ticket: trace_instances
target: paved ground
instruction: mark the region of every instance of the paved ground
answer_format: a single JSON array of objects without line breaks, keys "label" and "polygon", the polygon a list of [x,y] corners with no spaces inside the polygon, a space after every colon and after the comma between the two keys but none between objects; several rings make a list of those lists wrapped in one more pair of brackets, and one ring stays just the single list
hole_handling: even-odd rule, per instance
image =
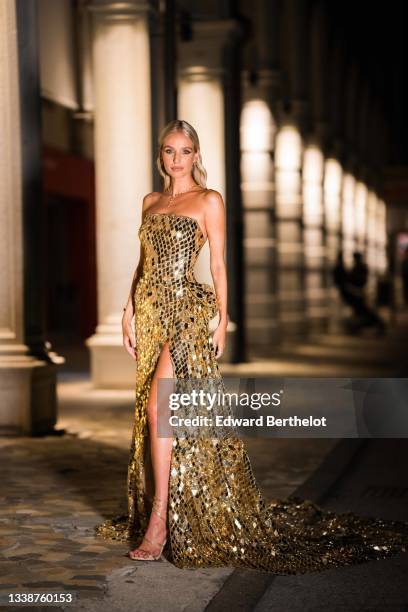
[{"label": "paved ground", "polygon": [[[404,612],[408,611],[408,553],[402,553],[392,558],[363,564],[356,566],[329,570],[320,574],[305,576],[276,576],[270,581],[264,594],[254,609],[257,612],[266,612],[272,610],[324,612],[328,609],[349,612],[365,611],[376,612],[385,611]],[[378,516],[391,519],[408,521],[408,483],[406,473],[406,465],[408,450],[408,440],[397,440],[377,439],[366,441],[357,452],[350,467],[346,469],[340,480],[324,498],[323,506],[341,512],[351,510],[363,516]]]},{"label": "paved ground", "polygon": [[[77,593],[76,604],[59,609],[93,611],[213,610],[233,608],[237,610],[401,610],[408,610],[408,595],[405,577],[408,573],[407,556],[339,570],[330,570],[317,576],[279,577],[231,568],[200,570],[179,570],[167,562],[149,564],[131,561],[126,555],[126,546],[120,543],[107,543],[93,536],[93,526],[125,506],[125,480],[133,412],[133,392],[94,391],[84,375],[70,372],[68,366],[62,374],[59,386],[60,415],[57,427],[60,434],[41,438],[4,438],[0,440],[0,457],[5,495],[0,500],[0,540],[1,544],[0,593],[36,592]],[[408,487],[405,473],[407,442],[373,440],[361,450],[358,440],[309,439],[247,439],[246,443],[256,475],[266,497],[284,497],[293,492],[309,496],[335,509],[349,508],[358,512],[406,519],[408,505],[401,491]],[[291,376],[406,376],[406,361],[400,361],[408,327],[402,319],[398,328],[385,338],[315,338],[313,342],[297,347],[284,347],[275,358],[236,366],[222,365],[224,375]],[[392,486],[401,496],[368,494],[370,487]],[[325,468],[317,469],[326,458]]]},{"label": "paved ground", "polygon": [[[168,597],[166,585],[171,581],[175,605],[174,610],[187,609],[202,610],[232,570],[228,569],[217,570],[181,571],[166,563],[160,564],[162,590],[156,588],[157,564],[138,564],[125,557],[127,546],[117,543],[107,543],[93,535],[93,526],[124,507],[126,471],[132,421],[132,394],[117,391],[113,394],[91,390],[87,382],[60,383],[59,390],[61,409],[58,427],[65,430],[65,435],[39,438],[2,439],[0,443],[0,453],[6,497],[2,498],[0,513],[1,548],[5,559],[2,563],[0,581],[2,590],[17,592],[22,590],[49,589],[61,592],[75,591],[86,597],[95,596],[98,606],[101,597],[112,589],[117,600],[119,582],[131,594],[133,584],[143,579],[143,595],[147,601],[138,603],[136,610],[153,610],[163,596],[163,606]],[[298,487],[316,468],[325,454],[336,442],[332,440],[275,440],[273,444],[257,439],[247,440],[256,475],[267,496],[285,496]]]}]

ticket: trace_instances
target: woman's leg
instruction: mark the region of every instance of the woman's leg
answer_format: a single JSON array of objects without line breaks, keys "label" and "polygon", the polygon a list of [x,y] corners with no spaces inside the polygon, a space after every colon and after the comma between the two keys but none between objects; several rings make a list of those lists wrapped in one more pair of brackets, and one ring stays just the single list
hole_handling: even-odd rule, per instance
[{"label": "woman's leg", "polygon": [[[137,555],[134,550],[132,556],[142,559],[150,554],[155,556],[160,550],[159,544],[165,540],[167,528],[166,523],[170,464],[173,438],[158,435],[158,407],[157,403],[158,395],[158,382],[159,378],[173,379],[174,375],[168,342],[162,348],[152,380],[147,407],[147,414],[150,442],[151,455],[154,479],[155,497],[158,501],[156,506],[164,520],[158,516],[156,512],[152,512],[145,535],[149,541],[144,540],[137,550]],[[162,407],[165,411],[168,405]]]}]

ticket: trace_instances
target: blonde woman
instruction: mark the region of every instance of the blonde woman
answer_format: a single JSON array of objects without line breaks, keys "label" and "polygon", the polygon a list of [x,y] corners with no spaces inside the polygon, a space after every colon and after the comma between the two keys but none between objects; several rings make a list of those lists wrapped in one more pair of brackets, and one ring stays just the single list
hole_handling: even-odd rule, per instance
[{"label": "blonde woman", "polygon": [[[97,534],[136,545],[128,554],[133,560],[152,561],[160,559],[165,545],[169,544],[170,560],[179,567],[243,566],[284,574],[309,572],[386,556],[404,549],[408,542],[407,525],[366,519],[350,514],[338,515],[321,509],[311,501],[293,498],[266,503],[257,486],[243,442],[231,431],[213,432],[209,435],[159,435],[159,420],[169,413],[158,401],[159,380],[187,381],[197,379],[205,386],[207,381],[223,382],[217,361],[225,349],[227,325],[227,275],[224,260],[225,236],[225,209],[221,195],[207,186],[197,133],[187,121],[174,120],[165,127],[160,135],[157,163],[163,182],[163,191],[150,193],[144,197],[140,230],[141,254],[123,316],[124,347],[136,362],[136,389],[135,420],[128,471],[128,514],[105,522],[96,528]],[[210,250],[210,266],[215,289],[194,279],[193,269],[197,256],[208,239]],[[212,336],[209,332],[209,322],[218,312],[218,324]],[[214,409],[221,414],[224,408],[218,403]]]}]

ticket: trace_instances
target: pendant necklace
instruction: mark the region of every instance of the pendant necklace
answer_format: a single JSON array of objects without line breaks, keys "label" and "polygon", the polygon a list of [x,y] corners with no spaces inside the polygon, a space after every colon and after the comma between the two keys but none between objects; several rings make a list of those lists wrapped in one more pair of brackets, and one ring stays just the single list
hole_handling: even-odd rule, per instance
[{"label": "pendant necklace", "polygon": [[175,198],[176,198],[180,195],[187,193],[191,190],[192,192],[197,185],[196,183],[193,187],[190,186],[187,190],[181,191],[176,194],[172,194],[169,199],[167,206],[168,207],[172,206],[174,202]]}]

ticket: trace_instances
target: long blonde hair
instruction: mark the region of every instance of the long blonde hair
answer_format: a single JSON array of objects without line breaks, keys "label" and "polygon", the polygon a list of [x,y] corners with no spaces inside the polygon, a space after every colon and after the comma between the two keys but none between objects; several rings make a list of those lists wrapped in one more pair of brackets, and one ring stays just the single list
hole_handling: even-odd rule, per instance
[{"label": "long blonde hair", "polygon": [[171,177],[167,174],[162,160],[161,153],[164,140],[168,134],[180,131],[190,138],[193,144],[194,151],[198,153],[198,158],[193,165],[192,176],[195,182],[205,189],[206,186],[207,173],[202,163],[199,140],[197,133],[191,124],[186,121],[177,119],[169,122],[162,130],[159,136],[158,142],[159,148],[158,147],[157,165],[159,172],[163,179],[163,191],[165,192],[170,188],[171,182]]}]

